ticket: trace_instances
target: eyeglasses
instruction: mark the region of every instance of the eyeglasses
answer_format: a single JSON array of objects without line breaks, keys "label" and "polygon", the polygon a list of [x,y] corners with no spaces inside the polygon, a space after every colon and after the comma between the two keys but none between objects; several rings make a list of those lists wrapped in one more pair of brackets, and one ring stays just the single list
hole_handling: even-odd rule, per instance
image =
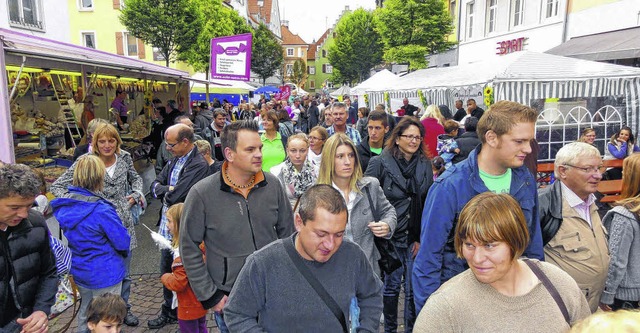
[{"label": "eyeglasses", "polygon": [[580,167],[568,164],[564,164],[563,166],[567,167],[571,167],[582,171],[589,174],[594,174],[598,173],[601,174],[605,172],[607,168],[602,165],[595,167],[596,166],[584,167]]},{"label": "eyeglasses", "polygon": [[308,137],[310,141],[323,141],[323,139],[318,137],[310,136]]},{"label": "eyeglasses", "polygon": [[173,149],[176,145],[180,143],[180,141],[177,142],[172,144],[168,143],[165,139],[165,143],[168,148],[172,148]]},{"label": "eyeglasses", "polygon": [[411,142],[412,141],[419,141],[423,138],[421,136],[405,135],[399,135],[399,136],[404,138]]}]

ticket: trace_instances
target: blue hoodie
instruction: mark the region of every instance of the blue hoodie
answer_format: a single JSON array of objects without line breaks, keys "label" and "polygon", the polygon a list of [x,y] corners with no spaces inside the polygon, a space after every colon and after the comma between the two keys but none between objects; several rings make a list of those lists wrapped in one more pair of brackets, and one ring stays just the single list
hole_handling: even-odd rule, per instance
[{"label": "blue hoodie", "polygon": [[72,252],[72,262],[71,273],[79,286],[89,289],[99,289],[109,287],[121,282],[125,276],[125,259],[129,254],[130,237],[118,216],[114,205],[107,200],[83,188],[73,186],[69,186],[69,191],[64,197],[55,199],[51,203],[55,216],[68,240],[68,245]]}]

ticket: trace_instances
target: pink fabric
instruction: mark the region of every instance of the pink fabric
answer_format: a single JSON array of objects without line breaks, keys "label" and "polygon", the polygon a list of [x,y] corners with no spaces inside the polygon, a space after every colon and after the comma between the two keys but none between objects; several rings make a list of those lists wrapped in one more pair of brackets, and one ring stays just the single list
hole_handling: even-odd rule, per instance
[{"label": "pink fabric", "polygon": [[421,122],[425,129],[425,135],[424,140],[429,158],[434,158],[432,157],[438,156],[437,147],[437,140],[438,136],[445,133],[444,127],[438,123],[437,119],[433,118],[424,118]]}]

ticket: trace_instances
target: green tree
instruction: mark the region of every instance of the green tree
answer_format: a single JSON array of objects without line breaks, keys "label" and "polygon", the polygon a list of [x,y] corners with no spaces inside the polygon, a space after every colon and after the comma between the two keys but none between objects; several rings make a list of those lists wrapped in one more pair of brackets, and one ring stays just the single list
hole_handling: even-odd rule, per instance
[{"label": "green tree", "polygon": [[334,82],[341,82],[350,84],[367,79],[372,68],[382,62],[383,50],[383,44],[380,36],[374,26],[372,13],[363,9],[359,9],[351,13],[344,15],[338,23],[335,30],[336,36],[333,43],[329,47],[329,61],[333,67],[334,73],[332,77],[339,81],[331,80]]},{"label": "green tree", "polygon": [[192,0],[125,0],[123,9],[119,18],[130,34],[140,39],[146,44],[156,47],[164,57],[167,68],[171,61],[175,61],[178,55],[188,49],[194,43],[201,28],[202,24],[197,8]]},{"label": "green tree", "polygon": [[411,70],[427,67],[427,63],[425,57],[426,55],[447,50],[456,44],[447,40],[447,36],[453,31],[452,21],[445,8],[443,0],[385,0],[383,8],[377,9],[375,13],[376,27],[381,36],[384,43],[384,59],[389,62],[408,63]]},{"label": "green tree", "polygon": [[266,25],[262,24],[254,31],[253,38],[251,66],[252,71],[258,75],[262,79],[263,85],[266,84],[266,79],[270,77],[280,69],[284,62],[284,55],[283,50],[277,39],[267,27]]},{"label": "green tree", "polygon": [[222,4],[222,0],[190,0],[196,4],[200,18],[203,23],[195,42],[184,52],[180,55],[179,60],[183,60],[190,64],[196,71],[209,73],[210,59],[210,46],[212,38],[235,35],[253,31],[236,11]]},{"label": "green tree", "polygon": [[303,59],[299,59],[295,61],[293,65],[293,69],[292,73],[290,77],[291,82],[295,83],[297,86],[301,86],[305,83],[307,76],[307,68],[306,63]]}]

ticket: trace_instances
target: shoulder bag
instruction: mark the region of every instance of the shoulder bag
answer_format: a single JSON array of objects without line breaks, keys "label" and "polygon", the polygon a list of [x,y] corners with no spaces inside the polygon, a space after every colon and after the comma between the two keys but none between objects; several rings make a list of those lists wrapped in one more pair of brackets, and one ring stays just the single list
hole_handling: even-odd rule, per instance
[{"label": "shoulder bag", "polygon": [[341,324],[344,333],[348,333],[349,331],[347,327],[345,315],[337,303],[326,290],[306,266],[292,244],[288,239],[284,239],[283,244],[287,253],[294,265],[307,281],[331,311]]},{"label": "shoulder bag", "polygon": [[571,323],[567,308],[559,293],[555,287],[546,275],[537,264],[527,259],[523,260],[529,267],[551,295],[554,300],[559,308],[565,320],[570,327]]},{"label": "shoulder bag", "polygon": [[[390,240],[373,235],[375,245],[379,252],[381,257],[378,261],[381,270],[388,274],[403,266],[402,261],[394,245]],[[372,211],[373,217],[376,222],[380,221],[380,217],[375,207],[368,187],[365,185],[364,190],[368,199],[371,211]]]}]

